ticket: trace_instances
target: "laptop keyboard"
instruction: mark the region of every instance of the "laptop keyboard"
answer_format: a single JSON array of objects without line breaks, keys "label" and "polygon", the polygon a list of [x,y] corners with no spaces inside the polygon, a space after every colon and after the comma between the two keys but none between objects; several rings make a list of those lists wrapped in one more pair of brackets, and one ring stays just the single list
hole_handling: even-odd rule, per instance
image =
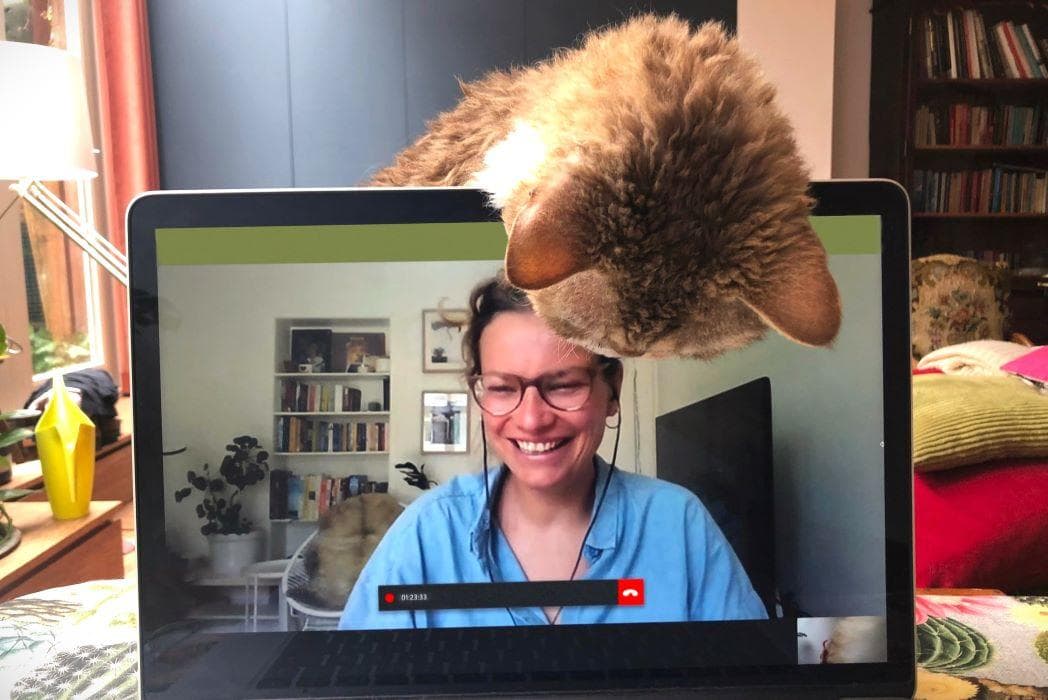
[{"label": "laptop keyboard", "polygon": [[[365,688],[379,686],[421,686],[451,683],[536,683],[565,681],[622,681],[630,679],[670,679],[686,677],[690,665],[697,670],[730,659],[738,664],[756,661],[743,651],[711,645],[708,633],[696,625],[603,625],[459,630],[444,629],[370,632],[307,632],[295,634],[256,683],[258,690]],[[788,663],[795,650],[778,659],[764,658],[757,663]]]}]

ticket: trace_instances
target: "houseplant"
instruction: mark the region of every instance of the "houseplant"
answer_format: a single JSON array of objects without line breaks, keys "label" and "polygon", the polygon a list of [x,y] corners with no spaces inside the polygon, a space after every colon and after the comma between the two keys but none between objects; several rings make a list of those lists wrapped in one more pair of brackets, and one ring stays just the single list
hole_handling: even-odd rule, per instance
[{"label": "houseplant", "polygon": [[18,499],[30,494],[33,490],[21,489],[0,489],[0,557],[6,554],[17,546],[21,538],[21,532],[15,527],[12,519],[4,505],[5,501]]},{"label": "houseplant", "polygon": [[201,502],[197,504],[195,511],[198,517],[205,521],[200,532],[208,538],[211,566],[214,573],[221,575],[237,575],[242,568],[258,559],[262,535],[242,513],[243,505],[240,498],[245,489],[263,481],[269,470],[268,453],[253,436],[239,436],[226,445],[227,454],[223,458],[217,475],[212,474],[209,464],[204,464],[201,472],[191,470],[187,472],[188,485],[175,493],[175,502],[180,502],[197,490],[204,494]]},{"label": "houseplant", "polygon": [[10,455],[10,451],[24,440],[33,436],[34,432],[32,428],[15,426],[12,422],[39,415],[36,411],[19,410],[0,414],[0,484],[6,483],[11,480],[12,461]]},{"label": "houseplant", "polygon": [[394,468],[401,471],[406,482],[410,485],[418,488],[422,490],[427,490],[438,483],[433,479],[424,473],[424,463],[416,467],[411,461],[398,464],[396,464]]},{"label": "houseplant", "polygon": [[[0,414],[0,485],[10,481],[12,464],[10,452],[13,448],[24,440],[34,435],[31,428],[17,425],[15,421],[20,421],[39,415],[38,412],[19,410]],[[0,322],[0,363],[11,356],[21,352],[21,347],[7,336],[4,326]]]},{"label": "houseplant", "polygon": [[4,327],[2,323],[0,323],[0,363],[12,355],[17,354],[21,352],[21,348],[15,341],[8,338]]}]

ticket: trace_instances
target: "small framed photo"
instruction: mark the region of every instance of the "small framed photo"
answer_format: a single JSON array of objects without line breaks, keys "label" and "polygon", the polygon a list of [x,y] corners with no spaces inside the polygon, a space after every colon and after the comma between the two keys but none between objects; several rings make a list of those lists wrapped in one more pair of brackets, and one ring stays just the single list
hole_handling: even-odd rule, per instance
[{"label": "small framed photo", "polygon": [[[386,346],[386,334],[381,332],[335,332],[332,338],[332,355],[333,367],[331,371],[338,372],[360,373],[382,371],[380,360],[387,359]],[[384,363],[385,371],[388,371],[388,360]]]},{"label": "small framed photo", "polygon": [[292,328],[290,332],[291,361],[297,372],[323,373],[331,371],[332,330],[328,328]]},{"label": "small framed photo", "polygon": [[423,391],[422,396],[422,421],[421,452],[426,453],[467,453],[469,442],[469,408],[468,393],[459,391]]},{"label": "small framed photo", "polygon": [[423,372],[461,372],[465,370],[465,364],[462,354],[462,342],[468,319],[468,311],[464,309],[423,309]]}]

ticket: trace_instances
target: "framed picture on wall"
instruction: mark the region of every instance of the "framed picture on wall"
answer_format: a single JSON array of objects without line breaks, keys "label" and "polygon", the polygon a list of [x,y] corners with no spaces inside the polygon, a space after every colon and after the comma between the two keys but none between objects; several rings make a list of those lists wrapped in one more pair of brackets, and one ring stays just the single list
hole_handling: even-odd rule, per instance
[{"label": "framed picture on wall", "polygon": [[335,332],[332,337],[332,359],[334,372],[347,372],[351,373],[380,371],[380,360],[388,357],[386,349],[386,334],[381,332]]},{"label": "framed picture on wall", "polygon": [[423,391],[422,396],[422,419],[421,452],[426,453],[467,453],[469,442],[469,408],[468,393],[459,391]]},{"label": "framed picture on wall", "polygon": [[328,328],[291,328],[290,333],[291,360],[293,371],[318,373],[331,371],[332,330]]},{"label": "framed picture on wall", "polygon": [[464,309],[423,309],[423,372],[462,372],[465,368],[461,346],[468,319],[468,311]]}]

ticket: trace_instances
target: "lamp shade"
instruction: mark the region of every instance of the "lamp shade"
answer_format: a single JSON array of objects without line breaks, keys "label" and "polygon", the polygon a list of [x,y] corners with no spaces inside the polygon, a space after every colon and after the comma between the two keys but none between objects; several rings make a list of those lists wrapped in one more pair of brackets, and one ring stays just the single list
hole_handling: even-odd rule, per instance
[{"label": "lamp shade", "polygon": [[70,180],[96,176],[89,113],[81,63],[78,57],[68,52],[51,47],[21,42],[0,41],[0,180]]}]

